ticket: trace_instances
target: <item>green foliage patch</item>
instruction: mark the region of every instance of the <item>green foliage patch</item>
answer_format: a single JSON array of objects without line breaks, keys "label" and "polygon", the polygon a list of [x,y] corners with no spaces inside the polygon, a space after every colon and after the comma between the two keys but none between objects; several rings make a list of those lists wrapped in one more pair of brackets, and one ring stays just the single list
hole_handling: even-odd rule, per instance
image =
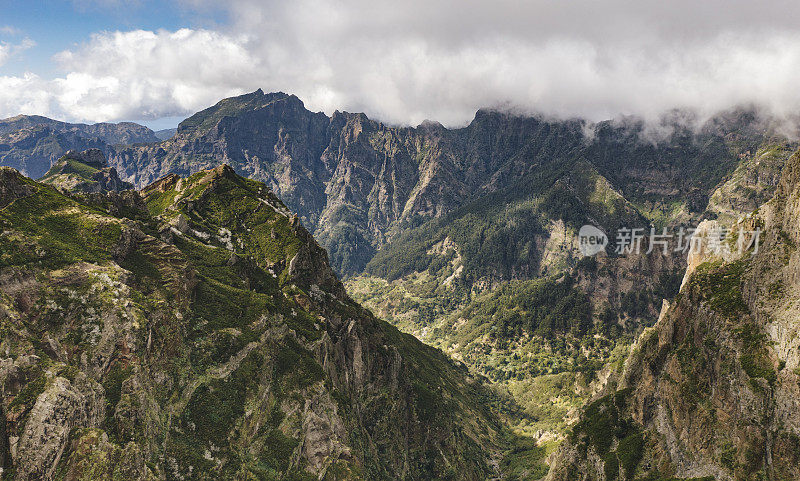
[{"label": "green foliage patch", "polygon": [[586,408],[580,421],[574,426],[569,438],[584,454],[590,445],[597,455],[603,459],[606,479],[617,479],[621,469],[625,480],[632,480],[643,455],[644,447],[644,435],[640,428],[624,412],[626,404],[626,398],[632,394],[629,388],[606,396],[590,404]]},{"label": "green foliage patch", "polygon": [[[0,253],[17,253],[14,255],[0,254],[0,266],[36,264],[42,267],[54,269],[79,261],[101,263],[111,259],[111,251],[120,239],[122,230],[120,223],[106,217],[100,212],[82,205],[62,195],[49,186],[36,184],[37,190],[33,195],[17,199],[0,211],[0,226],[25,233],[24,241],[28,246],[21,245],[22,239],[7,235],[0,236]],[[31,240],[35,242],[35,248],[30,248]]]},{"label": "green foliage patch", "polygon": [[544,446],[540,446],[535,442],[527,438],[520,438],[515,440],[514,447],[504,455],[501,465],[501,471],[507,476],[503,479],[517,481],[529,481],[538,480],[544,477],[547,473],[549,469],[545,461],[548,454],[548,449]]},{"label": "green foliage patch", "polygon": [[742,368],[750,378],[763,378],[772,386],[777,380],[777,374],[768,353],[767,348],[769,344],[769,337],[756,326],[748,323],[734,330],[734,333],[738,338],[742,344],[742,350],[739,358]]},{"label": "green foliage patch", "polygon": [[511,281],[471,302],[457,316],[469,319],[471,324],[496,326],[491,336],[497,339],[506,339],[520,336],[525,332],[549,338],[562,333],[571,333],[579,336],[588,332],[592,325],[592,310],[589,298],[584,292],[574,287],[574,279],[570,276],[565,276],[560,279],[551,278],[533,281]]},{"label": "green foliage patch", "polygon": [[699,288],[699,292],[708,302],[712,309],[731,320],[738,320],[741,315],[748,313],[749,309],[742,296],[741,284],[742,278],[747,266],[747,261],[744,259],[725,264],[721,261],[707,262],[698,266],[692,277],[692,283]]}]

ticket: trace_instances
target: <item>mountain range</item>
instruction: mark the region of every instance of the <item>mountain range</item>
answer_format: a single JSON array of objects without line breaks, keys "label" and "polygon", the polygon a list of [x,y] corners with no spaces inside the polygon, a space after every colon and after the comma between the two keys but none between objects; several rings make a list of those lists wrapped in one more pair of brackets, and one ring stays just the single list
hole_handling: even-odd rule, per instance
[{"label": "mountain range", "polygon": [[[97,215],[137,224],[139,230],[161,243],[214,286],[294,299],[298,304],[277,308],[283,316],[300,309],[336,325],[323,329],[334,342],[355,325],[384,332],[341,344],[342,365],[329,369],[310,336],[298,341],[323,368],[323,397],[351,396],[334,426],[345,426],[349,436],[325,434],[325,449],[314,443],[315,433],[291,431],[301,447],[309,443],[326,454],[314,458],[304,447],[286,451],[294,461],[268,473],[303,472],[330,478],[484,479],[662,479],[709,476],[719,479],[793,479],[799,423],[793,418],[792,387],[798,375],[792,320],[794,231],[792,227],[797,145],[781,123],[755,109],[736,108],[703,120],[683,111],[670,112],[655,124],[628,117],[599,123],[481,109],[469,125],[451,130],[429,120],[416,127],[389,126],[358,113],[311,113],[296,96],[258,91],[223,101],[186,119],[173,132],[154,132],[134,124],[72,124],[25,116],[0,121],[0,162],[41,181],[8,180],[14,202],[33,185],[83,206],[86,223]],[[764,229],[764,249],[739,257],[672,250],[620,254],[619,229],[641,228],[643,232],[724,229],[733,232],[742,227]],[[179,445],[144,446],[135,440],[137,456],[155,465],[139,471],[159,477],[191,476],[193,432]],[[104,259],[134,277],[120,282],[149,298],[165,280],[164,258],[151,258],[146,237],[146,259],[115,255]],[[261,472],[232,443],[258,444],[258,435],[243,432],[249,415],[234,414],[219,458],[216,476]],[[183,308],[178,291],[162,294],[168,310],[205,322],[234,308],[221,300],[201,299],[202,283],[188,286]],[[380,344],[419,369],[395,374],[391,355],[376,356],[367,388],[339,382],[370,342]],[[241,324],[174,340],[192,372],[198,349],[214,349],[246,334]],[[167,363],[132,368],[142,386],[161,378],[193,385],[204,382]],[[85,422],[108,457],[128,449],[110,421]],[[589,224],[608,234],[607,252],[584,258],[576,237],[580,227]],[[36,249],[46,233],[26,224],[5,251],[23,257],[23,244]],[[289,222],[291,233],[272,226],[265,237],[260,205],[269,205]],[[22,405],[12,387],[3,408],[15,416],[30,416],[39,398]],[[314,252],[302,280],[289,275],[298,266],[289,253],[299,245]],[[186,437],[186,426],[169,422],[147,428],[159,439]],[[103,386],[109,374],[51,356],[50,360],[72,366]],[[233,253],[223,266],[205,253],[191,242]],[[64,344],[64,331],[28,326],[21,338],[42,332]],[[68,461],[50,460],[53,469],[72,470],[87,463],[71,454]],[[33,261],[6,261],[11,278],[23,276]],[[146,401],[166,413],[187,408],[156,397]],[[376,320],[371,312],[442,352],[430,348]],[[36,266],[47,279],[57,278],[64,266]],[[414,411],[420,407],[449,406],[429,419]],[[308,384],[292,396],[312,403]],[[224,357],[208,362],[207,371],[225,368]],[[48,380],[61,375],[48,364],[40,369]],[[261,277],[274,276],[278,287],[259,286]],[[162,316],[165,308],[146,310],[143,319]],[[725,419],[740,419],[734,432],[724,430]],[[70,349],[90,354],[95,347],[78,343]],[[274,389],[272,380],[260,380],[256,391]],[[4,430],[20,437],[20,424],[10,423]],[[69,262],[94,262],[83,251]],[[405,446],[379,455],[400,438]],[[341,302],[361,314],[342,314]],[[394,415],[409,420],[399,431]],[[286,420],[274,427],[289,436]],[[260,272],[241,271],[241,261]],[[20,479],[39,479],[29,469]],[[309,423],[305,413],[291,423]],[[21,211],[8,224],[22,223]],[[212,304],[217,313],[202,314]]]},{"label": "mountain range", "polygon": [[[560,121],[481,109],[467,127],[449,130],[432,121],[415,128],[388,126],[359,114],[336,111],[331,117],[309,111],[297,97],[281,93],[266,94],[260,91],[225,100],[184,120],[170,139],[159,141],[150,130],[132,123],[83,125],[59,122],[39,117],[20,116],[0,121],[0,134],[30,135],[38,129],[73,135],[74,146],[48,139],[55,152],[49,164],[37,158],[43,147],[29,140],[23,144],[7,142],[3,165],[14,166],[34,178],[41,177],[64,152],[99,142],[122,179],[142,187],[170,173],[183,175],[225,163],[247,177],[263,181],[293,209],[329,252],[336,271],[346,276],[362,272],[378,251],[414,225],[444,216],[487,195],[507,191],[536,175],[545,182],[563,180],[574,163],[583,162],[579,169],[595,171],[647,216],[670,216],[683,207],[690,213],[703,212],[716,185],[740,165],[740,155],[754,155],[763,144],[782,139],[774,123],[751,110],[733,110],[700,124],[677,112],[662,119],[661,132],[651,132],[645,123],[631,118],[591,124],[581,120]],[[11,159],[17,152],[32,165],[28,167]],[[509,273],[498,272],[499,277],[509,278]]]},{"label": "mountain range", "polygon": [[82,151],[91,148],[107,150],[110,145],[155,142],[160,139],[149,128],[130,122],[117,123],[79,124],[66,123],[40,116],[19,115],[14,117],[0,120],[0,165],[10,166],[33,178],[38,178],[44,175],[54,163],[65,153],[70,150]]}]

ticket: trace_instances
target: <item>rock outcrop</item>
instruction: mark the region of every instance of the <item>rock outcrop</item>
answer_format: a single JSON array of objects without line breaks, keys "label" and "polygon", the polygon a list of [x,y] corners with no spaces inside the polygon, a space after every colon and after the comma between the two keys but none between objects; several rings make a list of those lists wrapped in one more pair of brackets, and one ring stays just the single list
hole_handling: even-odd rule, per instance
[{"label": "rock outcrop", "polygon": [[[10,450],[10,445],[4,406],[0,403],[0,469],[9,470],[12,466],[12,460]],[[0,476],[2,476],[1,472]]]},{"label": "rock outcrop", "polygon": [[83,373],[79,373],[72,382],[62,377],[57,377],[48,383],[48,387],[39,395],[28,416],[24,429],[20,435],[14,459],[16,470],[16,479],[26,480],[53,479],[57,467],[67,447],[70,436],[74,429],[99,427],[105,416],[105,398],[102,386],[91,380]]},{"label": "rock outcrop", "polygon": [[50,168],[40,181],[53,185],[65,191],[88,193],[118,192],[132,189],[133,185],[120,179],[115,169],[109,166],[103,152],[99,149],[90,149],[82,152],[69,151]]},{"label": "rock outcrop", "polygon": [[75,160],[95,169],[100,169],[108,167],[108,163],[102,150],[98,149],[91,149],[80,152],[72,150],[67,152],[60,160],[68,161],[69,160]]},{"label": "rock outcrop", "polygon": [[6,167],[0,167],[0,208],[4,207],[19,198],[28,196],[33,194],[36,189],[30,183],[26,182],[20,174],[14,169]]}]

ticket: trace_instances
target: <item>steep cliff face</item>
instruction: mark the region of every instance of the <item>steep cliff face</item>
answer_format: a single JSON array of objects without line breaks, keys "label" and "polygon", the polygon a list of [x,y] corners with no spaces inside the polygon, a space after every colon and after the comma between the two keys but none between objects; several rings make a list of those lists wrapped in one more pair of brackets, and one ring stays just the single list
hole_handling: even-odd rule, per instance
[{"label": "steep cliff face", "polygon": [[791,143],[782,143],[778,142],[752,152],[746,151],[741,154],[743,161],[737,168],[715,191],[709,201],[708,211],[718,217],[721,221],[729,223],[735,220],[744,213],[749,213],[757,209],[773,195],[780,179],[782,170],[794,147]]},{"label": "steep cliff face", "polygon": [[327,256],[298,221],[264,184],[242,178],[225,165],[184,178],[169,176],[143,190],[140,198],[114,193],[101,196],[67,195],[45,184],[33,182],[9,168],[0,169],[0,367],[2,419],[0,426],[0,457],[4,479],[484,479],[494,471],[488,460],[500,445],[500,429],[482,404],[483,388],[442,354],[379,320],[350,300],[327,262]]},{"label": "steep cliff face", "polygon": [[[109,160],[123,178],[141,186],[170,173],[186,174],[228,162],[238,173],[264,182],[296,212],[330,254],[334,269],[345,275],[359,274],[379,250],[389,248],[396,238],[425,222],[437,220],[475,202],[492,203],[491,195],[511,188],[526,189],[520,178],[574,168],[597,172],[648,218],[659,222],[689,219],[704,210],[713,191],[749,154],[780,139],[769,120],[749,111],[726,112],[703,124],[676,116],[664,118],[658,133],[634,119],[590,125],[581,120],[559,121],[486,110],[479,111],[468,127],[450,130],[430,121],[415,128],[385,126],[360,114],[336,112],[330,118],[321,113],[310,113],[295,96],[279,93],[265,94],[260,91],[225,100],[183,121],[176,134],[165,142],[115,149]],[[751,193],[753,200],[766,200],[760,191]],[[786,157],[775,155],[777,163]]]},{"label": "steep cliff face", "polygon": [[[690,256],[686,279],[679,295],[651,330],[644,331],[627,362],[619,389],[589,406],[559,455],[548,479],[631,479],[642,476],[710,477],[717,480],[790,479],[800,478],[800,420],[797,402],[800,377],[797,328],[798,270],[797,257],[800,186],[800,155],[795,154],[785,167],[774,198],[753,213],[729,225],[706,222],[699,236],[705,240],[705,248]],[[709,249],[719,228],[731,228],[730,252]],[[746,232],[760,228],[760,244],[756,253],[749,236],[739,234],[740,227]],[[739,255],[738,245],[751,247]]]}]

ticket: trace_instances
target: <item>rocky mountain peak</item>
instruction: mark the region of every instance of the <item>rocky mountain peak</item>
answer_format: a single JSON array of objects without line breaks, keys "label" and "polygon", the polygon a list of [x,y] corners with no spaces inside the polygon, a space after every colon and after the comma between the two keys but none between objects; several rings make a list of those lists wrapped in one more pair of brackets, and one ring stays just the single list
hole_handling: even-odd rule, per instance
[{"label": "rocky mountain peak", "polygon": [[133,185],[120,179],[115,168],[109,167],[104,153],[99,149],[90,149],[80,152],[73,150],[69,151],[51,167],[40,181],[50,184],[67,191],[91,193],[108,192],[117,192],[132,189]]},{"label": "rocky mountain peak", "polygon": [[0,208],[4,207],[15,200],[32,194],[35,190],[17,170],[9,167],[0,167]]},{"label": "rocky mountain peak", "polygon": [[194,137],[206,135],[226,119],[233,119],[248,112],[258,111],[276,102],[286,101],[300,109],[304,108],[302,102],[295,96],[281,92],[265,93],[260,89],[257,91],[225,99],[210,107],[194,114],[180,123],[177,129],[179,135]]},{"label": "rocky mountain peak", "polygon": [[434,120],[428,119],[424,119],[417,127],[418,129],[429,130],[445,130],[445,127],[439,122]]},{"label": "rocky mountain peak", "polygon": [[163,177],[144,187],[141,191],[143,194],[147,194],[151,192],[157,192],[162,193],[170,189],[172,189],[181,178],[178,174],[169,174]]},{"label": "rocky mountain peak", "polygon": [[62,158],[61,160],[75,160],[97,169],[108,167],[108,163],[102,150],[94,148],[80,152],[73,150],[68,151]]},{"label": "rocky mountain peak", "polygon": [[157,213],[167,224],[172,232],[197,236],[203,241],[218,244],[240,255],[248,255],[263,267],[272,270],[279,278],[281,283],[297,285],[307,289],[314,285],[343,299],[347,297],[343,287],[331,268],[326,253],[302,225],[297,215],[293,214],[265,184],[239,176],[227,163],[198,172],[187,178],[168,176],[143,189],[142,194],[153,212]]},{"label": "rocky mountain peak", "polygon": [[237,175],[234,170],[230,165],[226,164],[221,165],[216,167],[210,171],[210,175],[214,178],[221,178],[226,177],[230,178],[238,176]]}]

